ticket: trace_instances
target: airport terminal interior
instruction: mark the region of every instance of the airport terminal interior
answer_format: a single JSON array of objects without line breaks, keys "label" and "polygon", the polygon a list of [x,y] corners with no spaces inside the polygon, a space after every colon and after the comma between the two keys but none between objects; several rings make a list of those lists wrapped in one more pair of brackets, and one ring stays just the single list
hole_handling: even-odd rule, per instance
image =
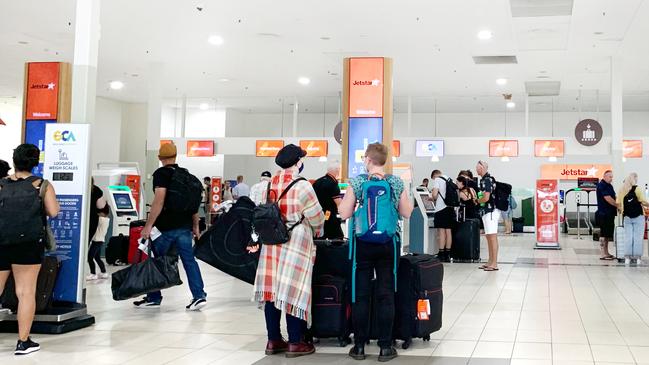
[{"label": "airport terminal interior", "polygon": [[[0,158],[13,167],[15,147],[27,142],[39,148],[38,162],[31,173],[49,180],[62,209],[47,222],[57,246],[47,250],[38,278],[36,312],[30,335],[41,351],[15,356],[19,305],[8,283],[0,300],[0,364],[37,364],[360,364],[388,360],[393,364],[550,365],[649,364],[649,158],[642,149],[649,138],[649,0],[460,0],[345,1],[99,0],[0,0]],[[385,172],[401,179],[412,214],[400,220],[389,244],[395,243],[396,316],[393,337],[398,358],[385,359],[374,330],[387,320],[378,314],[380,300],[371,297],[370,336],[363,362],[353,358],[355,274],[334,274],[351,270],[360,237],[359,217],[374,221],[362,199],[353,218],[345,220],[321,202],[323,220],[338,222],[344,238],[331,240],[303,235],[309,245],[307,274],[309,329],[303,328],[305,346],[315,345],[315,353],[292,358],[292,342],[287,353],[267,354],[268,336],[263,304],[253,301],[258,254],[248,252],[259,237],[252,226],[231,221],[253,185],[278,180],[282,158],[294,146],[302,153],[288,164],[306,180],[299,189],[316,189],[325,175],[340,192],[327,198],[332,205],[344,196],[359,196],[353,181],[373,170],[375,141],[386,146]],[[123,294],[125,275],[166,256],[152,255],[141,235],[151,212],[157,213],[154,172],[163,165],[167,155],[201,182],[200,235],[193,243],[207,298],[195,297],[195,276],[187,278],[185,256],[177,267],[181,281],[164,286],[162,303],[132,304],[147,293]],[[106,264],[106,275],[91,273],[86,255],[93,246]],[[298,231],[284,245],[263,245],[261,252],[288,250]],[[108,208],[97,218],[94,184]],[[0,262],[10,256],[5,239],[0,236]],[[0,215],[11,197],[0,187]],[[433,264],[401,270],[417,258]],[[442,287],[426,284],[431,267]],[[102,235],[88,232],[98,218]],[[286,322],[281,318],[282,335],[289,341]],[[341,329],[321,332],[323,323]],[[335,250],[342,259],[324,259]],[[296,224],[308,228],[310,217]],[[232,239],[241,226],[249,230]],[[299,312],[298,304],[284,307]]]}]

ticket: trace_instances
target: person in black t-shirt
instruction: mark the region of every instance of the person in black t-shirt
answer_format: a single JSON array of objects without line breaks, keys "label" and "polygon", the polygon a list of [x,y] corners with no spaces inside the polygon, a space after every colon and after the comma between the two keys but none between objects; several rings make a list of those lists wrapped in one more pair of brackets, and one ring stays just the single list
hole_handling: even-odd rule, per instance
[{"label": "person in black t-shirt", "polygon": [[[174,173],[179,167],[176,163],[177,150],[175,144],[164,144],[160,148],[158,157],[163,166],[154,172],[153,177],[154,198],[149,216],[141,234],[143,239],[150,239],[153,227],[157,228],[162,234],[152,242],[152,249],[155,256],[165,255],[173,248],[180,257],[187,275],[190,289],[193,297],[186,309],[193,311],[199,310],[206,305],[206,295],[200,269],[193,254],[193,237],[199,238],[200,236],[198,212],[180,212],[165,208],[165,198]],[[162,300],[162,296],[160,291],[149,293],[144,299],[134,302],[135,307],[146,308],[159,307]]]},{"label": "person in black t-shirt", "polygon": [[600,260],[615,260],[615,257],[609,253],[609,242],[613,241],[615,228],[615,221],[618,211],[618,207],[616,193],[612,184],[613,178],[613,171],[607,170],[598,184],[596,189],[597,203],[598,208],[596,212],[596,224],[600,229]]},{"label": "person in black t-shirt", "polygon": [[337,178],[340,173],[340,164],[336,162],[328,166],[326,175],[316,180],[313,186],[319,202],[323,209],[325,215],[324,234],[321,238],[330,239],[342,239],[344,236],[341,225],[341,221],[338,215],[338,206],[342,200],[341,192],[339,187]]}]

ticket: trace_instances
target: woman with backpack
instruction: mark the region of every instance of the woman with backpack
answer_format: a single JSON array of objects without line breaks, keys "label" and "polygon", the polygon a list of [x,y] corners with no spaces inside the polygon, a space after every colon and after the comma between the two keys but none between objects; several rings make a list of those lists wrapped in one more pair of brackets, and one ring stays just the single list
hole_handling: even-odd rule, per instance
[{"label": "woman with backpack", "polygon": [[637,264],[642,256],[643,252],[643,243],[645,226],[644,207],[649,207],[649,203],[646,199],[642,190],[637,188],[638,177],[636,173],[632,173],[625,179],[622,187],[617,195],[617,202],[621,213],[623,217],[623,221],[625,234],[624,251],[625,260],[627,264]]},{"label": "woman with backpack", "polygon": [[479,206],[477,202],[478,197],[476,192],[473,188],[469,187],[469,180],[466,176],[460,175],[456,180],[459,192],[459,196],[462,203],[460,209],[460,213],[464,219],[480,219]]},{"label": "woman with backpack", "polygon": [[33,144],[22,144],[15,149],[13,154],[14,174],[0,181],[0,294],[3,290],[10,274],[13,273],[18,301],[17,319],[19,336],[15,352],[16,355],[24,355],[40,350],[40,345],[30,340],[30,332],[35,313],[37,280],[45,250],[45,216],[54,217],[60,212],[54,189],[47,181],[31,174],[32,169],[38,165],[41,151]]}]

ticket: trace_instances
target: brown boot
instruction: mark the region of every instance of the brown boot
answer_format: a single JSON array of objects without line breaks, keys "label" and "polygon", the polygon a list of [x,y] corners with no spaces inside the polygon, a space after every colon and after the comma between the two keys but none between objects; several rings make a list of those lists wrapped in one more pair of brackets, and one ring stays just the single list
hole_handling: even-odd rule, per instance
[{"label": "brown boot", "polygon": [[315,352],[315,348],[313,344],[310,344],[302,342],[296,344],[290,343],[288,346],[288,350],[286,354],[286,358],[294,358],[298,357],[312,354]]},{"label": "brown boot", "polygon": [[287,342],[283,340],[278,340],[280,341],[269,341],[267,342],[267,346],[265,352],[266,355],[272,355],[282,353],[287,351],[289,346]]}]

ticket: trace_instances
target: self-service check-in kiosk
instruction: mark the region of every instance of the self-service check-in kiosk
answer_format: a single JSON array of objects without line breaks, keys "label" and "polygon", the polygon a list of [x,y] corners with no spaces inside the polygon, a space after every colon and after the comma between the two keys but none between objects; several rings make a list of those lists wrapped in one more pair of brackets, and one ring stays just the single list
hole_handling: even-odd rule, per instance
[{"label": "self-service check-in kiosk", "polygon": [[417,189],[414,193],[414,202],[415,207],[409,221],[409,245],[408,252],[413,253],[437,254],[439,250],[436,234],[434,227],[434,218],[435,208],[432,200],[430,200],[430,192]]},{"label": "self-service check-in kiosk", "polygon": [[138,220],[138,213],[136,209],[136,203],[130,188],[126,186],[108,186],[109,198],[107,201],[111,208],[112,220],[113,223],[111,237],[120,235],[128,236],[130,223],[133,221]]}]

